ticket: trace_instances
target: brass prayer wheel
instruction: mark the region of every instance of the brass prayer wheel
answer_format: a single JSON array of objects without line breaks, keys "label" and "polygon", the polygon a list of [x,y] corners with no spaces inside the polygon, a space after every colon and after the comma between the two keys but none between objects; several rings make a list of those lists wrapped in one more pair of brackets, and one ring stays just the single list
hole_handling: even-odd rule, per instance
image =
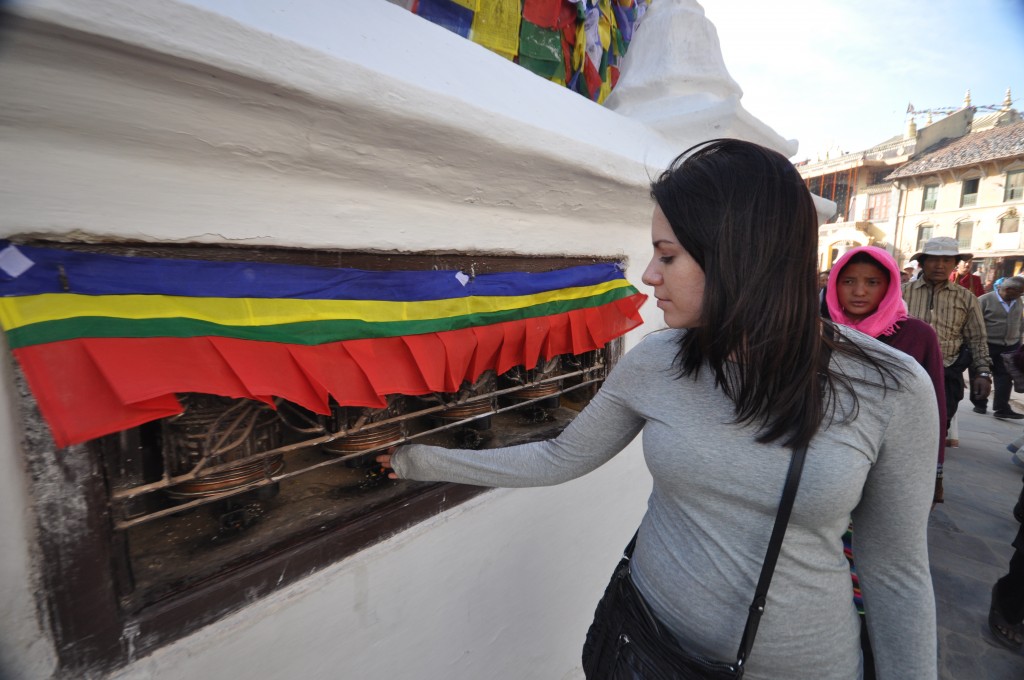
[{"label": "brass prayer wheel", "polygon": [[509,386],[524,385],[524,387],[509,394],[509,398],[519,401],[524,401],[549,397],[555,399],[561,391],[562,385],[562,380],[552,380],[538,384],[529,384],[557,376],[561,368],[560,356],[556,356],[546,361],[541,363],[532,369],[526,369],[520,366],[512,369],[503,375],[503,381],[509,384]]},{"label": "brass prayer wheel", "polygon": [[370,450],[390,442],[396,442],[403,437],[401,423],[392,423],[385,425],[363,430],[339,438],[326,443],[321,446],[324,451],[331,454],[344,455]]},{"label": "brass prayer wheel", "polygon": [[380,409],[374,409],[333,405],[328,425],[332,432],[339,432],[353,429],[357,430],[320,445],[320,450],[327,454],[338,455],[347,455],[372,450],[392,442],[399,442],[405,436],[402,422],[387,423],[383,425],[374,425],[374,423],[394,418],[402,414],[406,409],[406,398],[389,394],[387,407]]},{"label": "brass prayer wheel", "polygon": [[282,442],[281,424],[275,412],[266,405],[247,399],[235,399],[203,394],[185,394],[180,397],[185,409],[181,415],[163,420],[161,426],[163,453],[168,471],[173,475],[187,474],[202,462],[205,468],[232,463],[228,468],[208,473],[200,471],[196,478],[175,485],[167,490],[169,496],[180,499],[209,496],[240,488],[280,472],[284,465],[282,456],[252,459],[254,455],[279,447]]},{"label": "brass prayer wheel", "polygon": [[[446,404],[445,409],[439,412],[436,417],[443,422],[454,422],[488,414],[494,411],[494,398],[473,398],[495,392],[497,383],[497,378],[494,371],[489,370],[482,373],[473,384],[464,383],[462,388],[458,392],[438,395],[442,402]],[[468,422],[467,426],[476,429],[489,429],[491,422],[490,417],[481,417]]]}]

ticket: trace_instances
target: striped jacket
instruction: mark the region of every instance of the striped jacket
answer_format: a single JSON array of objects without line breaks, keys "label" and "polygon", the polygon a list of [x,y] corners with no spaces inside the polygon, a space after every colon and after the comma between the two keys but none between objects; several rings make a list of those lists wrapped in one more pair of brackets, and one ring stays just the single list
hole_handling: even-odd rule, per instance
[{"label": "striped jacket", "polygon": [[954,283],[947,281],[932,286],[922,278],[902,285],[903,298],[907,306],[909,315],[929,323],[935,329],[942,352],[944,366],[948,367],[956,360],[962,344],[967,344],[971,351],[973,367],[986,372],[992,367],[987,346],[987,336],[981,308],[977,298],[968,290]]}]

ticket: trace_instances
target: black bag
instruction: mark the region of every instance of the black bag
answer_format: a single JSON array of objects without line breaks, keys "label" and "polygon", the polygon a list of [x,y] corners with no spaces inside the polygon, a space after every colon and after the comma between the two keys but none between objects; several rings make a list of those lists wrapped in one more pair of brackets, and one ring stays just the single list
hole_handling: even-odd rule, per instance
[{"label": "black bag", "polygon": [[674,638],[660,625],[635,587],[629,574],[628,558],[624,557],[616,569],[603,597],[599,603],[583,649],[583,665],[586,678],[606,680],[739,680],[743,673],[742,666],[735,663],[728,664],[685,653],[679,648]]},{"label": "black bag", "polygon": [[798,486],[806,451],[806,446],[794,451],[773,530],[747,620],[736,661],[723,662],[692,654],[681,648],[671,633],[660,624],[632,582],[629,564],[637,536],[630,541],[598,605],[583,647],[583,669],[587,680],[740,680],[743,676],[746,660],[750,653],[765,604],[767,594]]},{"label": "black bag", "polygon": [[972,353],[969,346],[967,344],[963,344],[959,349],[957,357],[951,365],[947,368],[950,370],[956,370],[962,373],[962,372],[970,367],[972,363]]}]

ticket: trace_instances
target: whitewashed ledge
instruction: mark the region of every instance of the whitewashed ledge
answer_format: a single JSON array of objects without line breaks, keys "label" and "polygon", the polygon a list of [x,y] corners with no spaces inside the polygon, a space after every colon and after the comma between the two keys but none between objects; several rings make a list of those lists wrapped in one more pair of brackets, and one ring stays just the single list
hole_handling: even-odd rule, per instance
[{"label": "whitewashed ledge", "polygon": [[[725,71],[714,30],[695,1],[659,0],[641,25],[612,103],[620,112],[601,107],[407,11],[380,0],[306,3],[149,0],[37,0],[14,4],[14,12],[28,20],[6,45],[0,71],[5,93],[0,103],[0,148],[8,160],[0,169],[5,210],[0,219],[0,233],[175,241],[288,244],[279,227],[282,220],[304,225],[303,246],[333,245],[338,221],[344,219],[348,246],[422,250],[437,249],[433,228],[516,218],[525,212],[574,223],[583,236],[594,222],[646,222],[648,180],[684,147],[710,137],[743,137],[789,153],[795,147],[741,109],[739,89]],[[154,208],[146,226],[122,223],[130,211],[118,210],[126,193]],[[382,244],[377,214],[418,225]],[[483,236],[474,247],[494,252],[502,247]],[[180,226],[192,216],[203,223],[185,234]],[[546,250],[542,241],[522,244],[520,251]],[[61,202],[44,188],[61,187]],[[670,53],[649,46],[672,44]]]}]

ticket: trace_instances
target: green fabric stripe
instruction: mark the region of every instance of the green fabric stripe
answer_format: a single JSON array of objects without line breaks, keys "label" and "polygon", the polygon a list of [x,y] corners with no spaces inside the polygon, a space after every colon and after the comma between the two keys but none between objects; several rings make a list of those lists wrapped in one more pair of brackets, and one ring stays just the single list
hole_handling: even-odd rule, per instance
[{"label": "green fabric stripe", "polygon": [[344,340],[412,335],[446,331],[564,313],[577,309],[592,308],[636,294],[636,289],[630,286],[611,290],[599,295],[580,299],[550,302],[519,309],[472,314],[427,320],[391,322],[368,322],[360,320],[334,320],[259,326],[229,326],[188,318],[130,319],[107,317],[79,317],[38,323],[7,331],[7,338],[12,349],[51,342],[82,338],[133,338],[214,336],[305,345],[315,345]]}]

